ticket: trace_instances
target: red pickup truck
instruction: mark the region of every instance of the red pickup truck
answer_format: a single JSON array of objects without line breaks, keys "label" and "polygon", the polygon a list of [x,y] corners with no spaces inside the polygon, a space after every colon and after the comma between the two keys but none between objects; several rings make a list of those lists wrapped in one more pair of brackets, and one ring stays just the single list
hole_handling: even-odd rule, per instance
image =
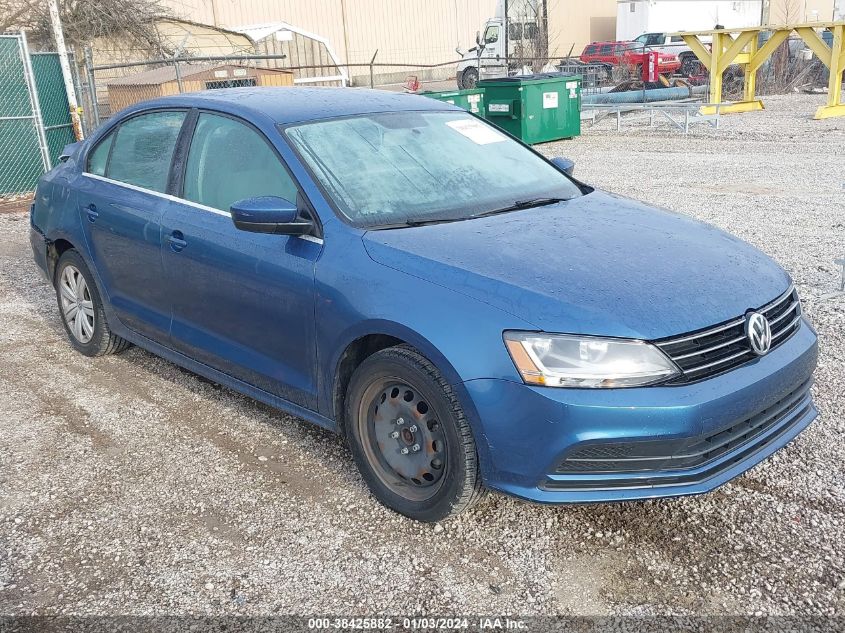
[{"label": "red pickup truck", "polygon": [[[647,49],[640,42],[626,41],[613,41],[611,42],[594,42],[586,46],[580,57],[581,61],[589,63],[599,62],[614,66],[624,66],[632,68],[640,67],[645,63]],[[670,74],[680,69],[681,64],[676,55],[667,53],[659,53],[658,72],[662,74]]]}]

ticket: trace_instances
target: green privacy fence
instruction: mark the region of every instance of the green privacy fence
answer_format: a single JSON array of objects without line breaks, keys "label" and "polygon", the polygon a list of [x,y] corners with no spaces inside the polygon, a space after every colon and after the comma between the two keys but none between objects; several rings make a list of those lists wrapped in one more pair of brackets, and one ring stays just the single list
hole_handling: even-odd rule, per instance
[{"label": "green privacy fence", "polygon": [[29,54],[24,34],[0,35],[0,198],[32,191],[39,177],[56,162],[63,147],[74,140],[67,99],[57,53],[41,53]]}]

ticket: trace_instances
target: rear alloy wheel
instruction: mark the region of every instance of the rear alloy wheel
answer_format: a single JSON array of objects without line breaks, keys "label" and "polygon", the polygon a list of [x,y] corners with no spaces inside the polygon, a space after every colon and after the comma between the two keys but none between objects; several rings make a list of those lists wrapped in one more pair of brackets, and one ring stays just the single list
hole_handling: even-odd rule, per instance
[{"label": "rear alloy wheel", "polygon": [[68,264],[64,268],[58,282],[58,293],[60,305],[65,322],[71,335],[81,344],[87,344],[93,336],[95,325],[95,314],[90,290],[84,277],[74,265]]},{"label": "rear alloy wheel", "polygon": [[373,494],[386,506],[409,517],[423,521],[436,521],[465,510],[479,498],[482,491],[475,444],[471,430],[453,391],[431,363],[412,348],[401,346],[383,350],[366,359],[356,371],[350,384],[347,400],[348,437],[357,465]]},{"label": "rear alloy wheel", "polygon": [[128,341],[111,333],[97,288],[90,272],[84,261],[76,250],[70,249],[60,257],[55,270],[55,286],[58,304],[64,326],[71,343],[77,351],[87,356],[97,356],[121,352],[131,345]]}]

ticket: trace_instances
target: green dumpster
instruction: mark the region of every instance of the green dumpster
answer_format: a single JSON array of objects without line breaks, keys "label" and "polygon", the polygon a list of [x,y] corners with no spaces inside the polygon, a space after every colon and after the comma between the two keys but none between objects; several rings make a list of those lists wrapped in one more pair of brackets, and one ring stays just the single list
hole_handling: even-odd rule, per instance
[{"label": "green dumpster", "polygon": [[455,105],[479,116],[484,116],[484,92],[481,88],[439,92],[423,92],[422,95]]},{"label": "green dumpster", "polygon": [[581,76],[548,73],[479,81],[477,86],[484,89],[485,118],[511,134],[530,144],[539,143],[580,136]]}]

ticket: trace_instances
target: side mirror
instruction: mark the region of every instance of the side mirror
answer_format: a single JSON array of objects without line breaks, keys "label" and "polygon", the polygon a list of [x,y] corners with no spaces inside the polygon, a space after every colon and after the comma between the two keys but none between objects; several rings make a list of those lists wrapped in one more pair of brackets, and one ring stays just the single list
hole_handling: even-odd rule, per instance
[{"label": "side mirror", "polygon": [[306,235],[312,230],[312,223],[299,217],[297,205],[283,198],[272,196],[264,196],[243,199],[234,203],[230,208],[233,223],[240,230],[251,232],[284,235]]},{"label": "side mirror", "polygon": [[573,175],[575,165],[573,161],[567,158],[563,157],[556,157],[552,158],[550,162],[554,165],[560,170],[571,176]]},{"label": "side mirror", "polygon": [[475,40],[477,46],[481,46],[482,44],[480,31],[477,31]]}]

